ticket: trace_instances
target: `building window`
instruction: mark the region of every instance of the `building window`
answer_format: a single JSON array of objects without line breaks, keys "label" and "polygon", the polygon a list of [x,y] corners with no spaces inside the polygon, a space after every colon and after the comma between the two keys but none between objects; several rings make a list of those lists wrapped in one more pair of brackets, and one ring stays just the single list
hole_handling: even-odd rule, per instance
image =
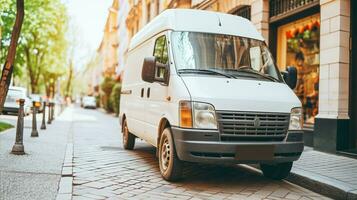
[{"label": "building window", "polygon": [[247,5],[242,7],[241,7],[237,9],[237,10],[232,13],[234,15],[240,16],[249,20],[251,19],[251,6]]},{"label": "building window", "polygon": [[136,26],[135,29],[136,27],[135,32],[136,34],[139,30],[139,20],[137,18],[136,22]]},{"label": "building window", "polygon": [[294,91],[302,103],[304,114],[304,120],[305,124],[314,124],[314,119],[318,112],[319,75],[319,59],[320,47],[319,43],[320,39],[320,14],[316,14],[281,26],[277,30],[278,33],[277,38],[278,43],[277,46],[277,61],[280,71],[284,71],[286,67],[293,66],[297,68],[298,74],[298,80],[297,85]]},{"label": "building window", "polygon": [[147,21],[148,23],[151,19],[151,3],[148,3],[147,6]]},{"label": "building window", "polygon": [[160,0],[156,0],[156,15],[159,15],[160,11]]},{"label": "building window", "polygon": [[288,12],[302,7],[318,4],[319,2],[319,0],[270,0],[269,3],[270,13],[270,17],[273,17],[284,14]]}]

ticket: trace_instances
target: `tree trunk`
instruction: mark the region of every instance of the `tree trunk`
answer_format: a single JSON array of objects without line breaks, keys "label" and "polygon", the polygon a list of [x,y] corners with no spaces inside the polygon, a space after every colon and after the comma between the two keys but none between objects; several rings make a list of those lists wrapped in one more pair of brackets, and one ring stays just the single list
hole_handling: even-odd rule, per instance
[{"label": "tree trunk", "polygon": [[72,61],[70,61],[69,77],[68,80],[66,87],[65,96],[66,98],[69,97],[72,99],[71,92],[71,84],[73,76],[73,68]]},{"label": "tree trunk", "polygon": [[34,80],[35,81],[31,81],[31,93],[34,94],[38,94],[39,92],[38,81]]},{"label": "tree trunk", "polygon": [[8,90],[11,80],[16,52],[17,45],[21,30],[24,16],[24,0],[17,0],[17,12],[15,22],[12,33],[11,40],[7,56],[6,61],[3,68],[2,73],[0,80],[0,112],[1,114],[4,104]]}]

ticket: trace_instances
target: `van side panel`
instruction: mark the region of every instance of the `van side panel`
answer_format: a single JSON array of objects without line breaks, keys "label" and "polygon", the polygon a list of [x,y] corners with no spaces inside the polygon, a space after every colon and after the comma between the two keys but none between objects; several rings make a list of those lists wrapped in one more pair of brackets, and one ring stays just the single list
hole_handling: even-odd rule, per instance
[{"label": "van side panel", "polygon": [[144,139],[145,135],[145,112],[144,99],[141,95],[141,91],[145,86],[145,82],[141,78],[141,74],[144,57],[150,53],[150,42],[148,41],[139,46],[133,50],[129,51],[127,61],[124,72],[122,91],[123,95],[121,96],[120,111],[121,113],[126,115],[127,122],[128,126],[130,132],[139,137]]}]

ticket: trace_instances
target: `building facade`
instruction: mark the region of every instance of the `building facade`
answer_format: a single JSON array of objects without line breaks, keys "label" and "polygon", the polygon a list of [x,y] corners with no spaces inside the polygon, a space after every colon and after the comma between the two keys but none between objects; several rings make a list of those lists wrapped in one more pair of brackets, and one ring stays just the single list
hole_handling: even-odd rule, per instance
[{"label": "building facade", "polygon": [[130,7],[129,0],[119,0],[118,22],[118,36],[119,40],[118,55],[118,65],[116,69],[116,74],[120,76],[121,76],[123,68],[124,68],[126,55],[129,44],[129,32],[126,25],[126,20],[128,16],[130,9]]},{"label": "building facade", "polygon": [[115,77],[116,73],[116,70],[118,66],[118,50],[119,44],[118,31],[119,25],[118,20],[119,0],[113,0],[112,6],[110,7],[108,11],[109,11],[104,30],[103,38],[99,47],[97,50],[97,54],[101,57],[102,61],[101,65],[102,67],[102,72],[104,77]]},{"label": "building facade", "polygon": [[296,67],[298,71],[298,83],[294,91],[301,101],[304,112],[305,143],[319,150],[330,152],[337,152],[357,153],[357,88],[356,41],[352,37],[352,33],[356,33],[356,15],[350,11],[356,9],[356,2],[351,0],[228,0],[129,0],[130,10],[126,22],[130,38],[154,17],[167,8],[187,8],[207,10],[222,12],[240,16],[249,19],[263,35],[273,54],[279,69],[283,71],[290,66]]}]

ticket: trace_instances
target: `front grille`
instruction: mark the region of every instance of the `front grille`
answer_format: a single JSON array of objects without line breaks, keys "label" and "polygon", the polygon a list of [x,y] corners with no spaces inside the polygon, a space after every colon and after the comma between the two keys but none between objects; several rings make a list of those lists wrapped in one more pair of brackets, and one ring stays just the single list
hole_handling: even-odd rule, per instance
[{"label": "front grille", "polygon": [[263,113],[243,112],[221,111],[217,111],[217,116],[220,133],[221,140],[224,141],[281,141],[285,138],[287,131],[289,123],[289,119],[290,115],[283,113]]}]

